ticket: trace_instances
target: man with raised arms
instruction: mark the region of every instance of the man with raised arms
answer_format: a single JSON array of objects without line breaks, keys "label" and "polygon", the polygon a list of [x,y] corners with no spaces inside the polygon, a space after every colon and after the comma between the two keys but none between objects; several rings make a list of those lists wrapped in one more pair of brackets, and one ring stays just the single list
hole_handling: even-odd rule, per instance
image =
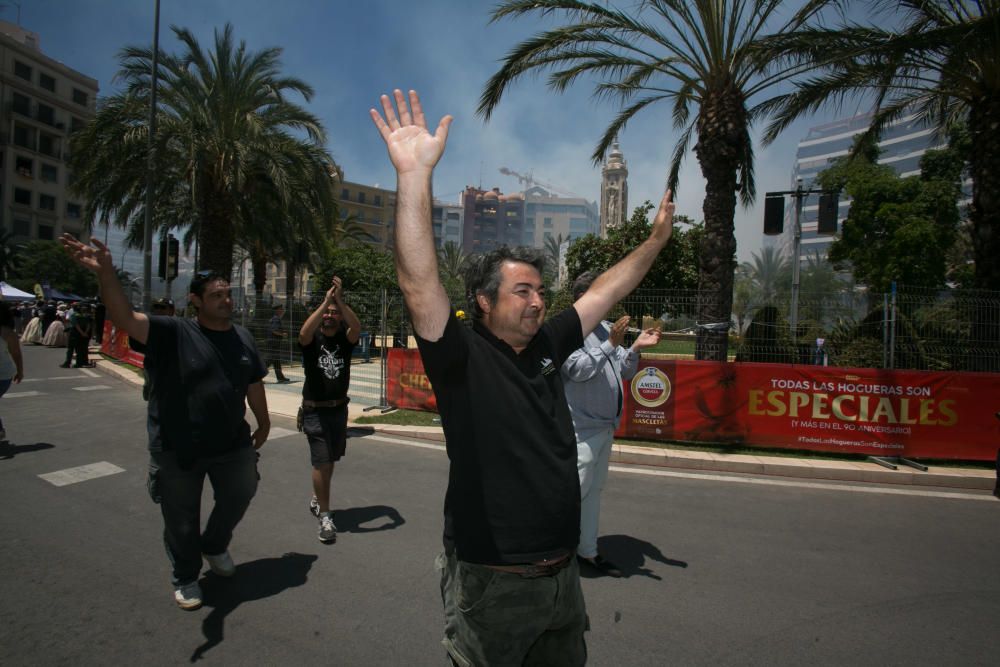
[{"label": "man with raised arms", "polygon": [[585,631],[588,624],[575,554],[580,532],[580,491],[576,463],[576,441],[559,369],[610,308],[637,286],[671,236],[673,209],[669,192],[664,196],[647,240],[602,275],[572,307],[546,320],[542,273],[544,260],[533,250],[501,248],[482,256],[466,274],[466,287],[475,321],[470,329],[458,322],[439,278],[431,221],[432,173],[444,150],[452,117],[444,116],[433,135],[429,133],[417,93],[395,90],[394,103],[386,94],[381,97],[382,114],[374,108],[369,113],[385,142],[397,175],[395,258],[398,277],[410,314],[427,375],[433,387],[442,419],[450,465],[444,512],[444,553],[438,558],[445,615],[444,643],[453,662],[460,665],[534,664],[577,665],[586,663]]}]

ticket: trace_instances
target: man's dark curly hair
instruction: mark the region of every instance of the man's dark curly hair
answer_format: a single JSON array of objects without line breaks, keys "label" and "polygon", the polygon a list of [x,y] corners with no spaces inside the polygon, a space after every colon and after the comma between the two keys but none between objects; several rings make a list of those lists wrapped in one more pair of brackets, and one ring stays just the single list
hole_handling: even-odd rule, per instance
[{"label": "man's dark curly hair", "polygon": [[469,308],[475,319],[482,319],[484,314],[476,299],[478,295],[485,295],[491,305],[497,302],[499,287],[502,281],[501,266],[505,261],[522,262],[535,267],[540,274],[544,274],[545,258],[541,251],[533,248],[523,247],[509,247],[505,245],[479,256],[468,262],[464,271],[465,283]]},{"label": "man's dark curly hair", "polygon": [[200,297],[203,297],[206,285],[217,280],[221,280],[227,283],[230,283],[230,276],[224,274],[220,272],[211,270],[197,272],[192,279],[190,284],[189,293],[194,294]]}]

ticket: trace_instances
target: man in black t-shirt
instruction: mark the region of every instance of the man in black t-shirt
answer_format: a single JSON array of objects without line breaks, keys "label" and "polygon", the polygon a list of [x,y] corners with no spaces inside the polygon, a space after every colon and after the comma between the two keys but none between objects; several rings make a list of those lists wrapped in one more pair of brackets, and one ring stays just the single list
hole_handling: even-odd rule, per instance
[{"label": "man in black t-shirt", "polygon": [[[198,609],[203,601],[198,579],[204,558],[216,575],[233,576],[236,568],[227,550],[234,531],[257,489],[256,452],[267,439],[270,423],[262,380],[266,370],[249,331],[231,322],[232,300],[227,276],[212,272],[199,272],[191,282],[189,299],[197,308],[196,319],[184,319],[133,312],[117,277],[108,248],[93,237],[87,246],[65,233],[60,240],[73,259],[81,266],[96,273],[107,312],[115,326],[146,347],[145,366],[150,386],[147,423],[150,454],[148,489],[154,502],[159,503],[164,521],[164,543],[173,568],[174,601],[183,609]],[[202,487],[207,476],[214,490],[214,505],[203,532],[200,528]],[[252,434],[245,417],[247,403],[255,415],[257,427]]]},{"label": "man in black t-shirt", "polygon": [[299,333],[298,341],[302,351],[305,376],[302,410],[303,414],[302,427],[308,439],[311,454],[313,495],[309,509],[319,520],[318,540],[328,544],[336,541],[336,530],[329,504],[331,480],[335,463],[344,455],[346,448],[347,406],[352,352],[359,339],[361,325],[353,310],[342,300],[342,280],[335,276],[323,301],[305,321]]},{"label": "man in black t-shirt", "polygon": [[445,645],[454,663],[482,665],[511,664],[579,665],[587,661],[584,634],[587,621],[575,552],[579,538],[580,490],[576,465],[576,440],[559,370],[568,355],[583,344],[583,336],[594,329],[608,310],[637,286],[671,236],[673,208],[668,190],[654,219],[649,238],[603,275],[569,308],[546,322],[542,269],[545,261],[529,250],[501,248],[480,257],[466,272],[466,287],[475,321],[471,330],[459,324],[439,277],[431,219],[433,169],[444,151],[451,116],[443,118],[434,135],[430,135],[416,92],[394,91],[395,107],[387,95],[381,97],[382,114],[372,108],[370,115],[384,140],[397,174],[397,203],[394,236],[397,273],[442,419],[450,465],[445,505],[444,554],[438,558],[445,615]]}]

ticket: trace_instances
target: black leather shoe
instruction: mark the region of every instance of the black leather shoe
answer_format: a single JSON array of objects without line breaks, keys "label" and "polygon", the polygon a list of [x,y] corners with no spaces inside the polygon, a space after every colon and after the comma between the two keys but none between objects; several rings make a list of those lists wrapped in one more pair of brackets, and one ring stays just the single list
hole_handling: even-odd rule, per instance
[{"label": "black leather shoe", "polygon": [[605,576],[609,576],[619,578],[623,576],[621,570],[611,562],[605,559],[599,554],[593,558],[585,558],[578,555],[577,558],[580,563]]}]

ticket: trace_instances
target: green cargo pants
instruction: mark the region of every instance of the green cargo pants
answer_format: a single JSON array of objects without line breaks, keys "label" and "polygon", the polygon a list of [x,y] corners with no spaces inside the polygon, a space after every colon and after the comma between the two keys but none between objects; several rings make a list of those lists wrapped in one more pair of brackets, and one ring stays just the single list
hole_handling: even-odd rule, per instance
[{"label": "green cargo pants", "polygon": [[458,560],[453,553],[438,555],[435,565],[441,574],[441,589],[445,615],[445,636],[442,642],[454,662],[462,667],[539,666],[579,666],[585,664],[587,655],[584,633],[589,627],[576,559],[572,557],[570,565],[552,576],[524,578],[516,574],[495,571],[487,567]]}]

